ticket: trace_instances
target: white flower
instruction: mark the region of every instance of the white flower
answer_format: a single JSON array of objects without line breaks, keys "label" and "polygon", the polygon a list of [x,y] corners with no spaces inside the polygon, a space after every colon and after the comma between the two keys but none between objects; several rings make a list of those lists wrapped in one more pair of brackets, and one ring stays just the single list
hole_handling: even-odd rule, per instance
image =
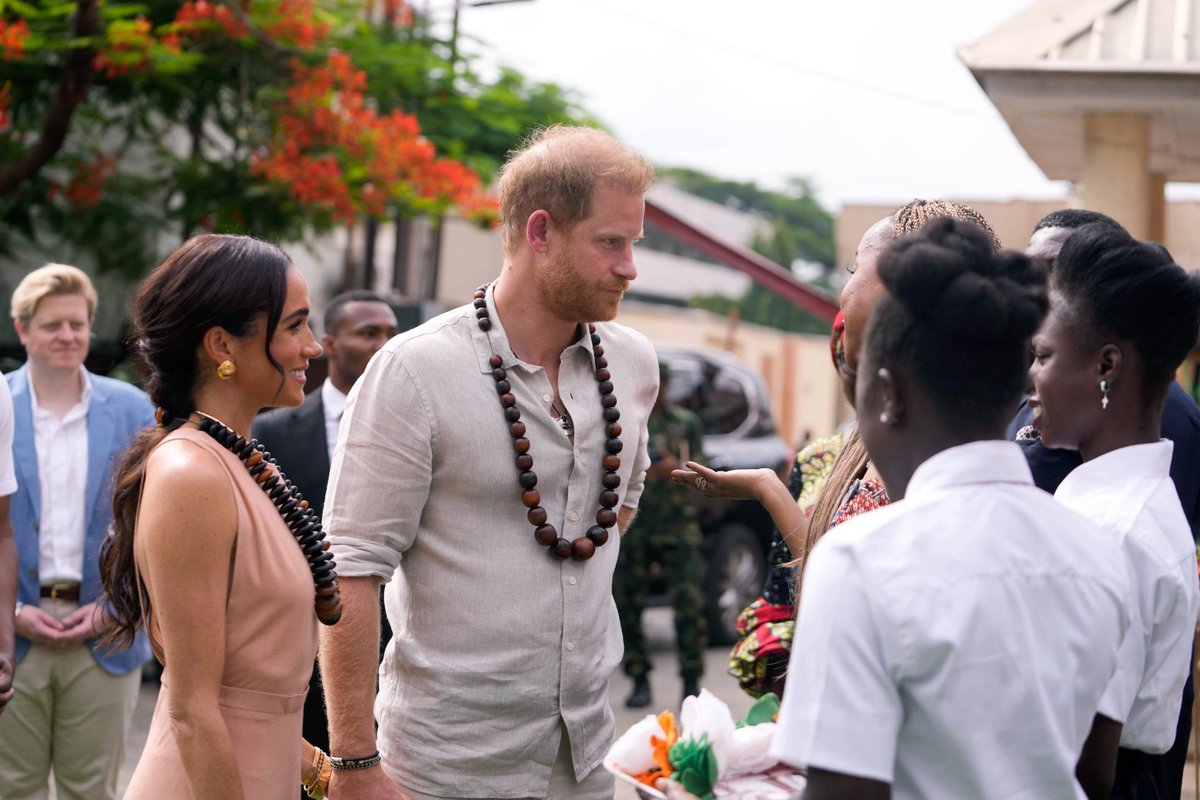
[{"label": "white flower", "polygon": [[626,731],[612,746],[604,760],[605,764],[628,774],[636,775],[656,767],[653,757],[651,737],[665,738],[666,734],[655,715],[649,715]]},{"label": "white flower", "polygon": [[686,698],[683,703],[680,718],[681,726],[680,739],[697,740],[706,733],[717,761],[719,774],[724,774],[735,729],[735,724],[728,706],[706,689],[702,689],[700,695]]},{"label": "white flower", "polygon": [[765,772],[777,764],[778,760],[770,754],[770,748],[777,726],[774,722],[738,728],[734,731],[728,753],[728,763],[721,773],[722,778],[746,774],[761,773]]}]

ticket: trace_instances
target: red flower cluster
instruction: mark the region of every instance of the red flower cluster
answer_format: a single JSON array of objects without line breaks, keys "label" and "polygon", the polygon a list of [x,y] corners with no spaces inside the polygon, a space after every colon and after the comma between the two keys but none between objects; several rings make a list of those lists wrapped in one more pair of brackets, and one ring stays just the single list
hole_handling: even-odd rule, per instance
[{"label": "red flower cluster", "polygon": [[0,58],[9,61],[23,60],[26,40],[30,37],[30,30],[24,19],[18,19],[14,22],[10,22],[0,19]]},{"label": "red flower cluster", "polygon": [[385,21],[390,25],[398,25],[402,27],[409,28],[413,25],[414,19],[412,8],[405,0],[383,0],[383,9]]},{"label": "red flower cluster", "polygon": [[253,15],[264,31],[273,39],[281,43],[301,48],[311,48],[329,35],[330,23],[317,20],[314,13],[313,0],[272,0],[268,2],[256,2],[253,7]]},{"label": "red flower cluster", "polygon": [[105,42],[102,49],[94,58],[94,67],[110,78],[126,75],[132,70],[143,70],[149,59],[150,49],[153,43],[151,36],[151,23],[145,18],[139,17],[129,21],[115,21],[107,26]]},{"label": "red flower cluster", "polygon": [[[90,162],[82,162],[76,166],[73,177],[62,192],[63,196],[75,209],[95,207],[99,204],[105,183],[116,171],[116,162],[113,157],[98,152]],[[47,199],[52,202],[58,195],[59,185],[52,181]]]},{"label": "red flower cluster", "polygon": [[248,36],[248,30],[245,24],[233,14],[230,8],[221,3],[214,3],[207,0],[188,0],[181,5],[173,23],[178,32],[191,35],[197,35],[219,28],[228,38],[236,40]]},{"label": "red flower cluster", "polygon": [[382,116],[365,101],[366,76],[345,53],[332,53],[325,63],[310,67],[294,62],[292,67],[294,79],[285,103],[281,103],[274,141],[252,164],[257,175],[288,187],[298,202],[325,210],[337,221],[350,222],[360,211],[377,216],[386,213],[388,200],[420,200],[437,205],[456,205],[486,215],[490,203],[481,197],[478,175],[458,162],[437,158],[434,146],[422,136],[416,118],[398,111]]}]

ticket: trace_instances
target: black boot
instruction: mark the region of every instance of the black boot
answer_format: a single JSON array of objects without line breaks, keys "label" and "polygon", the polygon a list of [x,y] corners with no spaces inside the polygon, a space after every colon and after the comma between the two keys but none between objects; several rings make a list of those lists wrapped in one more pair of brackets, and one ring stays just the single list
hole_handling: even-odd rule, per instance
[{"label": "black boot", "polygon": [[651,694],[648,679],[645,675],[633,678],[634,682],[633,688],[625,703],[626,708],[640,708],[648,706],[651,702]]},{"label": "black boot", "polygon": [[700,688],[698,678],[692,677],[683,677],[683,700],[690,696],[698,696],[700,693]]}]

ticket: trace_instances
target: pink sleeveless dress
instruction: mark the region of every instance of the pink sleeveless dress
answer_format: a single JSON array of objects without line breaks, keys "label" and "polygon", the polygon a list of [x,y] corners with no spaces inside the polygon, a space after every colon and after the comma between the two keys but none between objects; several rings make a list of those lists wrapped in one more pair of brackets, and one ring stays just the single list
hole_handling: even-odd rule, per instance
[{"label": "pink sleeveless dress", "polygon": [[[302,711],[317,647],[317,621],[314,610],[314,587],[308,564],[296,541],[272,503],[236,456],[200,431],[187,426],[169,434],[159,446],[182,439],[194,446],[210,451],[228,471],[236,504],[238,525],[226,616],[225,664],[219,702],[237,760],[244,796],[249,800],[294,800],[298,796]],[[125,796],[126,800],[172,800],[192,797],[168,716],[172,670],[171,653],[163,651],[152,600],[146,624],[154,654],[164,666],[162,684],[145,747]],[[147,567],[138,562],[139,574]]]}]

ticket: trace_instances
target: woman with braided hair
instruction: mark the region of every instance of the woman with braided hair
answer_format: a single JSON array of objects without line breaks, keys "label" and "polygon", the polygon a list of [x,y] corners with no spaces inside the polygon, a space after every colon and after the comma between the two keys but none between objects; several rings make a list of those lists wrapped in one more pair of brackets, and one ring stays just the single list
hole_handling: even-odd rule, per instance
[{"label": "woman with braided hair", "polygon": [[1079,760],[1128,624],[1128,581],[1114,540],[1034,486],[1025,458],[1004,433],[1024,385],[1029,342],[1048,310],[1045,276],[1039,264],[1012,250],[998,253],[978,226],[940,218],[894,243],[879,259],[878,276],[884,289],[871,316],[859,361],[856,396],[861,438],[893,501],[887,508],[850,520],[822,539],[807,559],[789,679],[773,750],[785,762],[809,770],[805,800],[1029,797],[1074,800],[1083,796],[1075,771],[1091,768]]},{"label": "woman with braided hair", "polygon": [[[877,471],[872,466],[855,424],[844,434],[820,440],[799,453],[786,487],[770,469],[717,472],[692,461],[672,475],[676,481],[700,488],[709,496],[759,500],[773,518],[776,528],[770,552],[770,570],[764,592],[739,618],[739,629],[743,637],[731,652],[730,670],[746,692],[758,697],[769,690],[782,695],[794,624],[796,593],[800,571],[796,568],[824,533],[849,519],[888,504],[888,494]],[[854,404],[855,382],[863,335],[875,305],[885,291],[875,268],[880,255],[898,237],[917,232],[934,219],[947,217],[978,226],[997,251],[1001,245],[990,225],[975,209],[952,201],[916,199],[871,226],[860,241],[840,298],[842,309],[832,331],[832,360],[849,403]]]},{"label": "woman with braided hair", "polygon": [[117,625],[114,639],[128,638],[144,625],[164,673],[147,743],[125,797],[130,798],[220,797],[241,800],[295,800],[298,782],[316,783],[323,764],[301,741],[301,713],[316,650],[317,621],[333,622],[339,609],[332,561],[323,550],[319,523],[267,453],[243,436],[260,407],[301,404],[308,362],[322,353],[308,325],[309,299],[304,279],[280,248],[245,236],[202,235],[185,242],[146,278],[135,296],[135,349],[150,370],[149,395],[158,407],[159,425],[145,430],[125,455],[114,494],[114,523],[102,554],[101,571]]}]

